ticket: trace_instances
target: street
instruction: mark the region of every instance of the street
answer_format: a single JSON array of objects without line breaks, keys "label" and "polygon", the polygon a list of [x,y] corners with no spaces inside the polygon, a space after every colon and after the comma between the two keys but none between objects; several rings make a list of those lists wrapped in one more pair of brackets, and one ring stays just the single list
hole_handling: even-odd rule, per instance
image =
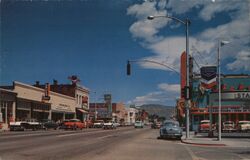
[{"label": "street", "polygon": [[79,160],[86,159],[98,160],[99,159],[106,160],[110,159],[127,160],[132,160],[136,159],[147,160],[156,159],[154,160],[173,159],[183,159],[187,160],[192,159],[250,159],[249,148],[239,147],[235,148],[225,147],[211,147],[186,145],[176,140],[163,140],[157,139],[158,135],[158,130],[148,129],[150,128],[139,129],[135,129],[132,127],[122,127],[115,130],[89,129],[74,131],[55,130],[43,131],[8,132],[0,133],[0,160],[46,160],[48,159],[53,160],[59,159],[64,160],[75,159]]}]

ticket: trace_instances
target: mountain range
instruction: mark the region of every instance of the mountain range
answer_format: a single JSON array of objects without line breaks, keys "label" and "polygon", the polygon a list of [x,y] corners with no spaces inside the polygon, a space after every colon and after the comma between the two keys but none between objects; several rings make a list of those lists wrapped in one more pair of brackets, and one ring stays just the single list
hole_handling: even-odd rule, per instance
[{"label": "mountain range", "polygon": [[137,107],[141,109],[143,109],[151,115],[155,114],[161,117],[165,117],[166,119],[170,119],[171,116],[175,115],[175,107],[173,106],[168,106],[156,104],[143,104],[145,105],[137,106]]}]

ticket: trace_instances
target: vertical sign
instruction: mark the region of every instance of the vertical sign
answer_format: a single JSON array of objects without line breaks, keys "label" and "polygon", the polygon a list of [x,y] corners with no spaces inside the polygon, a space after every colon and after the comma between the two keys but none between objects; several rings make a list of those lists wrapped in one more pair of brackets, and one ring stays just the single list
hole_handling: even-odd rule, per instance
[{"label": "vertical sign", "polygon": [[108,112],[111,113],[112,113],[112,105],[111,101],[112,99],[111,94],[104,94],[104,100],[105,102],[108,106]]},{"label": "vertical sign", "polygon": [[[181,55],[181,63],[180,72],[181,86],[181,91],[185,89],[184,88],[186,85],[186,67],[187,69],[186,60],[186,52],[184,51]],[[181,96],[179,97],[184,98],[184,93],[181,92]]]}]

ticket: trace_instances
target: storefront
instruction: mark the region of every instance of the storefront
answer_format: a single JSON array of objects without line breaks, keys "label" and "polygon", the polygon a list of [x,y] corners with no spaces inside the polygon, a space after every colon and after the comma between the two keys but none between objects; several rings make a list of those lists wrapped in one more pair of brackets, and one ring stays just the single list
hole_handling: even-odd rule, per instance
[{"label": "storefront", "polygon": [[76,117],[82,121],[90,120],[89,119],[89,93],[88,89],[79,85],[78,84],[75,90],[76,98]]},{"label": "storefront", "polygon": [[[250,76],[246,75],[236,75],[232,76],[232,75],[228,76],[224,75],[221,81],[222,86],[221,87],[221,122],[229,121],[233,121],[236,125],[240,121],[245,120],[250,121]],[[200,90],[199,85],[192,83],[194,84],[193,95],[193,100],[194,104],[191,109],[191,122],[193,130],[197,130],[201,120],[210,120],[215,125],[218,121],[219,103],[218,94],[218,90],[216,87],[210,90]]]},{"label": "storefront", "polygon": [[16,99],[17,93],[15,92],[0,88],[0,129],[7,129],[8,127],[9,122],[13,121],[15,120],[16,104]]},{"label": "storefront", "polygon": [[44,119],[48,119],[50,108],[50,103],[48,103],[36,101],[21,98],[17,98],[16,119],[17,121],[29,119],[35,119],[39,121],[40,120]]},{"label": "storefront", "polygon": [[58,121],[62,121],[66,119],[71,119],[76,118],[75,103],[75,98],[61,94],[53,92],[50,92],[50,101],[49,101],[51,104],[51,113],[49,117],[49,119],[51,119],[57,122]]},{"label": "storefront", "polygon": [[[3,107],[0,109],[9,114],[13,114],[15,116],[14,120],[18,121],[21,120],[34,119],[38,120],[47,119],[51,119],[56,121],[61,120],[76,118],[76,113],[75,109],[76,107],[75,102],[75,98],[61,94],[50,91],[50,87],[47,83],[45,88],[40,88],[30,85],[15,81],[12,86],[4,86],[10,90],[8,94],[17,94],[16,97],[11,99],[13,101],[3,101]],[[4,108],[6,105],[13,106],[8,108],[6,112]],[[16,101],[16,107],[14,106]],[[5,118],[5,114],[4,115]]]},{"label": "storefront", "polygon": [[47,119],[50,113],[51,106],[49,102],[43,99],[46,93],[47,92],[43,89],[42,89],[29,85],[20,82],[16,82],[16,80],[13,84],[13,91],[17,93],[16,108],[16,121],[22,120],[33,119],[39,120],[46,119]]}]

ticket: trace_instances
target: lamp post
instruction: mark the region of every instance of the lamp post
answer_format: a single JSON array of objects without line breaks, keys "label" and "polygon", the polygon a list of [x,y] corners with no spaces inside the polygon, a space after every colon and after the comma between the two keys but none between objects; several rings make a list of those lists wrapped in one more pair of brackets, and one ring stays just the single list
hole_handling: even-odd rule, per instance
[{"label": "lamp post", "polygon": [[166,15],[158,15],[156,16],[148,16],[148,20],[152,20],[156,18],[164,17],[165,18],[172,19],[181,23],[186,26],[186,88],[188,88],[188,94],[187,92],[188,97],[185,98],[185,102],[186,114],[186,139],[190,138],[189,137],[189,116],[190,100],[190,94],[189,76],[189,29],[190,21],[187,17],[185,21],[178,19],[178,18]]},{"label": "lamp post", "polygon": [[96,91],[94,91],[95,98],[94,109],[94,120],[98,119],[97,118],[96,104],[97,102],[96,103],[97,100]]},{"label": "lamp post", "polygon": [[225,41],[219,40],[218,47],[218,66],[217,64],[218,72],[218,99],[219,103],[218,112],[218,141],[221,141],[221,128],[222,130],[221,121],[221,75],[220,71],[221,73],[220,64],[220,50],[222,46],[228,44],[229,42],[230,41]]}]

